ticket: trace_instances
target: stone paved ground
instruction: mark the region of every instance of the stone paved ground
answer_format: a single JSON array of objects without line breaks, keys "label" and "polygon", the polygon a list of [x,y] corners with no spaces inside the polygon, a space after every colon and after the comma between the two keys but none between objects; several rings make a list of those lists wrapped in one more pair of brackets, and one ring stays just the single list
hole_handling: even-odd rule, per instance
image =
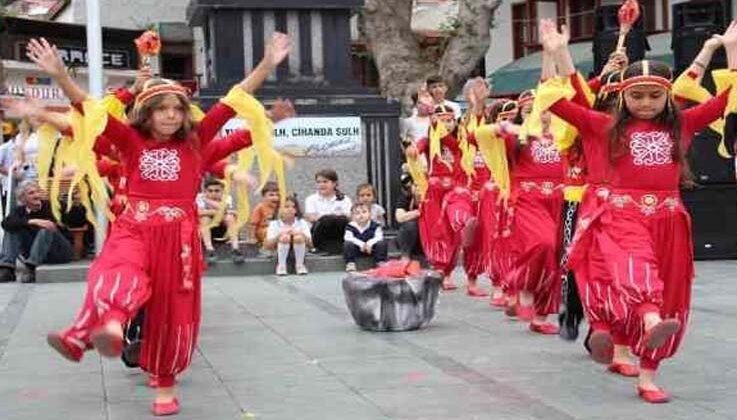
[{"label": "stone paved ground", "polygon": [[[458,291],[440,298],[438,316],[427,329],[408,333],[377,334],[358,331],[347,312],[339,286],[340,274],[317,274],[304,278],[277,279],[271,276],[243,278],[208,278],[204,288],[204,315],[200,345],[191,370],[181,379],[182,409],[179,419],[350,419],[361,420],[388,419],[500,419],[590,420],[613,419],[737,419],[737,261],[698,263],[691,330],[677,359],[663,366],[661,380],[676,397],[669,405],[647,406],[636,398],[632,381],[611,376],[586,358],[581,345],[529,334],[520,324],[504,320],[502,313],[490,311],[485,301],[471,300]],[[43,334],[68,322],[82,297],[83,283],[0,286],[0,420],[30,419],[109,420],[149,418],[150,394],[143,376],[113,360],[102,360],[92,353],[78,366],[63,361],[46,347]]]}]

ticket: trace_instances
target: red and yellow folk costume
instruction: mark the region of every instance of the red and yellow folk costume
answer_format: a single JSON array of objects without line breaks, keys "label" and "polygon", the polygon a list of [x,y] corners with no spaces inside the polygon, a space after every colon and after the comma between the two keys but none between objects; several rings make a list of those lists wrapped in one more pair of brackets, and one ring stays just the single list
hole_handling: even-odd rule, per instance
[{"label": "red and yellow folk costume", "polygon": [[[608,329],[613,325],[627,324],[634,352],[640,357],[642,368],[655,370],[662,359],[670,357],[677,351],[684,334],[689,312],[693,264],[690,218],[681,201],[679,188],[681,172],[680,162],[673,155],[673,140],[668,127],[649,120],[632,119],[624,131],[623,149],[611,162],[608,135],[613,123],[612,116],[582,107],[565,99],[559,99],[549,110],[577,128],[587,149],[586,157],[589,169],[606,168],[610,182],[608,187],[590,191],[601,204],[592,212],[582,212],[568,263],[578,276],[586,278],[589,285],[610,285],[606,288],[588,287],[581,295],[594,330]],[[680,113],[681,142],[686,151],[695,133],[723,115],[729,91],[725,91],[714,99]],[[657,311],[664,318],[677,318],[682,328],[663,345],[654,349],[645,348],[641,314]],[[639,75],[625,81],[622,89],[641,83],[654,84],[669,88],[671,83],[666,79]]]},{"label": "red and yellow folk costume", "polygon": [[[102,134],[114,144],[120,154],[128,179],[127,186],[128,202],[123,212],[115,221],[101,253],[90,267],[85,301],[72,326],[63,332],[61,337],[72,358],[79,359],[87,346],[92,332],[112,320],[124,323],[146,303],[146,313],[140,362],[142,369],[158,377],[160,386],[172,386],[176,375],[189,366],[199,330],[200,310],[200,282],[204,264],[198,232],[198,221],[194,202],[207,161],[213,162],[251,145],[250,133],[242,131],[215,142],[209,142],[234,112],[226,97],[212,108],[190,136],[181,140],[174,139],[163,142],[144,137],[141,133],[111,116],[106,118]],[[171,89],[161,89],[160,93],[183,95],[174,84]]]},{"label": "red and yellow folk costume", "polygon": [[471,194],[467,186],[468,178],[462,167],[463,151],[457,138],[451,133],[447,133],[442,122],[438,122],[431,127],[429,139],[421,139],[416,146],[419,153],[426,155],[429,166],[427,170],[427,187],[420,207],[419,230],[424,252],[433,267],[447,276],[452,272],[461,244],[462,231],[471,223],[475,224],[475,213]]},{"label": "red and yellow folk costume", "polygon": [[516,135],[503,134],[511,170],[511,193],[501,228],[501,236],[497,243],[497,258],[506,294],[512,296],[523,291],[532,293],[534,300],[534,314],[542,316],[557,313],[560,298],[559,247],[559,229],[563,200],[562,186],[563,176],[563,166],[552,134],[546,133],[539,137],[529,137],[520,143]]}]

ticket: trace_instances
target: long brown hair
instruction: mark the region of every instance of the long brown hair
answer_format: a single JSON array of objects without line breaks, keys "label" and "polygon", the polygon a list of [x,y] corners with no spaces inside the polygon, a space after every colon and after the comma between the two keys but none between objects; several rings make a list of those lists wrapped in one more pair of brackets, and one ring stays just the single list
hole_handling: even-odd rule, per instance
[{"label": "long brown hair", "polygon": [[[190,101],[186,98],[180,95],[168,94],[163,94],[152,97],[131,112],[130,126],[134,128],[147,138],[152,138],[152,117],[153,111],[159,107],[168,95],[172,95],[176,97],[183,109],[184,115],[182,125],[178,131],[174,134],[173,139],[180,141],[186,141],[191,138],[193,139],[193,145],[198,151],[199,147],[199,139],[192,135],[195,131],[197,124],[193,118],[190,107]],[[150,88],[171,83],[171,82],[161,79],[155,79],[150,81],[146,84],[146,88]]]},{"label": "long brown hair", "polygon": [[[671,155],[673,161],[681,165],[681,184],[686,185],[693,185],[693,177],[686,156],[686,151],[681,142],[681,128],[680,113],[674,101],[669,91],[665,109],[651,120],[654,124],[667,127],[673,145]],[[626,128],[634,118],[627,107],[624,97],[625,93],[621,92],[620,106],[614,116],[614,125],[610,131],[609,142],[609,160],[613,162],[623,156],[627,150],[625,135]],[[671,80],[673,76],[671,69],[667,64],[650,60],[647,64],[648,75],[657,76]],[[645,75],[645,68],[644,61],[638,61],[627,67],[623,74],[623,81],[633,77]]]}]

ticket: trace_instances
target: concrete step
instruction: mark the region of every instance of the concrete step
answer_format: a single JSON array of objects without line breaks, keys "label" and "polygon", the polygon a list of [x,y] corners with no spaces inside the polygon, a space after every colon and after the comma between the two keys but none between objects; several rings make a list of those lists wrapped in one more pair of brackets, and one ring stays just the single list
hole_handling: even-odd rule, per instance
[{"label": "concrete step", "polygon": [[[219,261],[209,266],[205,275],[218,277],[233,276],[266,275],[275,273],[276,258],[252,257],[246,258],[245,263],[236,265],[228,257],[220,256]],[[41,266],[37,269],[36,278],[38,283],[60,283],[85,281],[88,269],[92,261],[88,260],[67,264]],[[324,256],[307,254],[305,264],[310,272],[327,272],[344,271],[345,263],[342,256],[338,255]],[[363,270],[371,268],[373,264],[370,258],[360,258],[357,263],[358,269]],[[290,273],[294,273],[294,265],[290,258],[288,269]],[[390,258],[399,258],[399,253],[390,253]]]},{"label": "concrete step", "polygon": [[[243,264],[236,265],[231,260],[229,247],[225,244],[219,244],[215,246],[218,262],[209,265],[206,276],[232,276],[266,275],[275,273],[276,260],[275,256],[268,257],[256,246],[243,243],[241,247],[246,258]],[[92,260],[88,259],[67,264],[42,266],[37,269],[36,278],[38,283],[60,283],[85,281],[87,272]],[[307,253],[305,264],[310,272],[327,272],[342,271],[346,268],[342,255],[332,255],[326,256]],[[385,234],[389,249],[389,258],[396,258],[400,256],[396,243],[396,232],[389,231]],[[360,258],[357,263],[358,269],[363,270],[371,268],[373,264],[370,258]],[[291,274],[295,272],[292,257],[290,254],[288,269]]]}]

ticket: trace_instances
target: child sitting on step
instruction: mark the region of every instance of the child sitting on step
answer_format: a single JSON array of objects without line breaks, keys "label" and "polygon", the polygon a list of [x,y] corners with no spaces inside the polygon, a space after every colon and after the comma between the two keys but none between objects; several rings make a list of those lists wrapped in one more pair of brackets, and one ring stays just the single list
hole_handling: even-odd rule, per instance
[{"label": "child sitting on step", "polygon": [[383,238],[383,234],[381,226],[375,221],[371,220],[371,208],[368,204],[358,203],[353,205],[351,210],[352,220],[346,227],[344,238],[344,256],[346,263],[346,271],[351,272],[356,271],[356,258],[362,254],[371,255],[374,261],[377,265],[386,262],[388,252],[387,245]]},{"label": "child sitting on step", "polygon": [[311,245],[312,240],[309,224],[302,217],[298,202],[294,196],[290,196],[285,199],[284,205],[279,208],[277,214],[279,216],[270,222],[266,234],[264,243],[264,247],[272,250],[277,249],[277,260],[276,275],[281,276],[287,275],[287,259],[290,249],[294,249],[295,265],[296,273],[300,275],[304,275],[309,274],[304,262],[307,247]]}]

